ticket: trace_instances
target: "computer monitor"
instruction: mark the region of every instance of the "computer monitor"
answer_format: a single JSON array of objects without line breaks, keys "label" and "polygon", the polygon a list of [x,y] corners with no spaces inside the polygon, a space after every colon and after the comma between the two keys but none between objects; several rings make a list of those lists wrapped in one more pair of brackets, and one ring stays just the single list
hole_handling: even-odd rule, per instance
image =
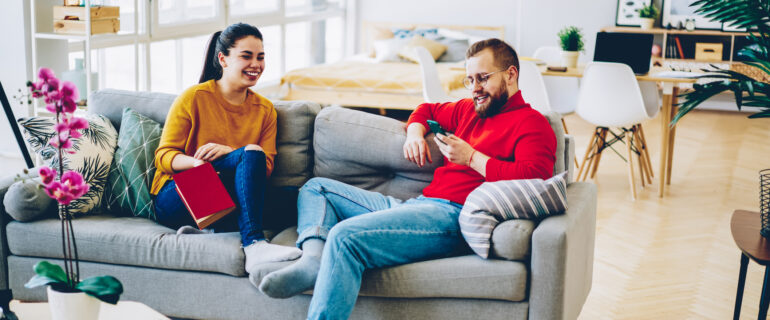
[{"label": "computer monitor", "polygon": [[650,68],[651,54],[654,34],[626,33],[617,33],[599,32],[597,35],[594,56],[594,61],[611,62],[623,63],[629,65],[635,74],[647,74]]}]

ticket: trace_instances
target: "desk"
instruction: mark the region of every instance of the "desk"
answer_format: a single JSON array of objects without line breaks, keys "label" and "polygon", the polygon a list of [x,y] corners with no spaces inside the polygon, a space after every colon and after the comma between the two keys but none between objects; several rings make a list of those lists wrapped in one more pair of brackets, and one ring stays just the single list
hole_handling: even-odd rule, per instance
[{"label": "desk", "polygon": [[[168,320],[169,318],[145,305],[141,303],[132,301],[120,301],[115,305],[101,303],[99,316],[99,320],[126,320],[135,319],[158,320]],[[37,319],[39,320],[52,319],[49,306],[47,302],[23,302],[16,300],[12,300],[10,304],[10,309],[16,314],[19,319]]]},{"label": "desk", "polygon": [[742,251],[741,256],[739,278],[734,313],[734,319],[739,319],[743,293],[745,282],[749,258],[761,265],[765,266],[765,273],[759,309],[758,319],[766,319],[769,303],[770,305],[770,288],[768,288],[768,283],[770,279],[770,267],[770,242],[760,234],[761,224],[760,213],[742,210],[735,210],[731,219],[731,233],[738,248]]},{"label": "desk", "polygon": [[[677,105],[678,83],[693,83],[697,80],[690,78],[680,78],[656,77],[650,75],[666,70],[659,68],[652,68],[648,75],[636,75],[637,81],[652,81],[662,83],[663,87],[663,91],[661,115],[661,146],[659,178],[659,197],[663,197],[665,185],[670,183],[674,149],[675,131],[675,127],[670,127],[669,125],[678,108]],[[585,66],[580,66],[576,68],[570,68],[564,72],[560,72],[548,71],[546,66],[540,66],[541,73],[545,76],[578,77],[582,77]]]}]

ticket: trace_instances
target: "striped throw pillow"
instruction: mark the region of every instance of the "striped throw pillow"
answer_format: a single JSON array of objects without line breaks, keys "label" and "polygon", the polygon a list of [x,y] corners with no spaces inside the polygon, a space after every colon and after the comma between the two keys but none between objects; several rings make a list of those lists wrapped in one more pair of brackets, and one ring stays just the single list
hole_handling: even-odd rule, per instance
[{"label": "striped throw pillow", "polygon": [[539,220],[551,215],[563,213],[567,209],[565,171],[547,180],[538,179],[512,180],[489,182],[485,182],[469,194],[460,215],[459,219],[462,235],[475,253],[484,258],[488,258],[491,245],[491,235],[496,226],[503,221],[513,219],[522,219]]}]

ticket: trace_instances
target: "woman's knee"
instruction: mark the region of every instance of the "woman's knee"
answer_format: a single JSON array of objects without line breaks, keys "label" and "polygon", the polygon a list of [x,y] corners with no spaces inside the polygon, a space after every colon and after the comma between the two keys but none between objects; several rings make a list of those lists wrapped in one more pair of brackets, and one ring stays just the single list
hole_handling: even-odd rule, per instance
[{"label": "woman's knee", "polygon": [[257,151],[264,152],[264,151],[261,146],[260,146],[256,144],[249,144],[244,147],[244,150],[249,151]]}]

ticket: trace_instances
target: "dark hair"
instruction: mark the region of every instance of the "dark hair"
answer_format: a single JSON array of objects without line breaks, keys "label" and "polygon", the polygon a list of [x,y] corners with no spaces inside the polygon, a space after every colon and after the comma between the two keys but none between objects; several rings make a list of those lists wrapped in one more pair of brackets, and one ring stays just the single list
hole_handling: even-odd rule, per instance
[{"label": "dark hair", "polygon": [[238,40],[248,36],[253,36],[259,40],[263,40],[261,32],[255,27],[251,25],[243,23],[236,23],[229,26],[222,31],[218,31],[211,35],[207,48],[203,68],[199,80],[199,84],[212,79],[217,80],[221,78],[223,70],[218,60],[218,53],[222,52],[225,56],[229,56],[229,49],[233,47]]},{"label": "dark hair", "polygon": [[494,63],[499,69],[507,68],[510,66],[514,66],[517,71],[517,76],[520,66],[518,56],[515,50],[509,45],[500,39],[492,38],[473,43],[466,52],[466,59],[470,58],[478,54],[483,50],[488,48],[492,50],[492,54],[494,58]]}]

